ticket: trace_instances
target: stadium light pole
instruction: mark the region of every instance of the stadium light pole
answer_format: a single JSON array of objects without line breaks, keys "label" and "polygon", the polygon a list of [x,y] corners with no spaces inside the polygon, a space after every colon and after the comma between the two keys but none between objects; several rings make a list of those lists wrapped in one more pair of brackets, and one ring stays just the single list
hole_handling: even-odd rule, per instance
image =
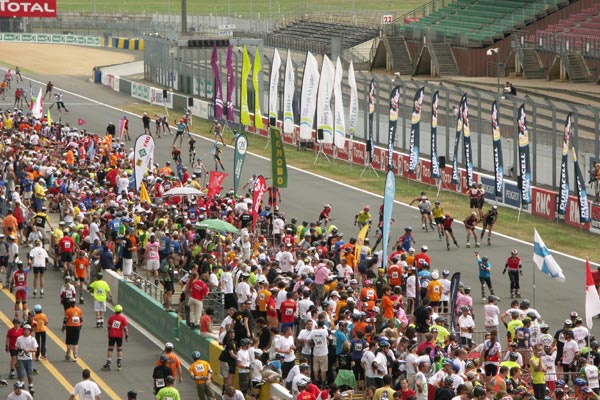
[{"label": "stadium light pole", "polygon": [[499,67],[500,69],[499,56],[499,48],[491,48],[486,51],[486,56],[492,56],[495,52],[496,56],[496,69],[497,69],[496,73],[497,77],[497,93],[499,96],[500,92],[500,74]]}]

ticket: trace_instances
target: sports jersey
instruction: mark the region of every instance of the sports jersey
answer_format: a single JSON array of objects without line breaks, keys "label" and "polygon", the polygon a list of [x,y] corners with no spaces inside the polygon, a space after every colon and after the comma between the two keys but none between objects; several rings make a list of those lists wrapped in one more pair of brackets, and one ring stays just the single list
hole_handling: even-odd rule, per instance
[{"label": "sports jersey", "polygon": [[392,286],[397,286],[402,284],[402,270],[400,266],[396,264],[394,264],[389,267],[387,272],[389,279],[389,284]]},{"label": "sports jersey", "polygon": [[63,236],[58,242],[60,253],[73,253],[75,245],[74,241],[71,237],[67,236]]},{"label": "sports jersey", "polygon": [[76,277],[82,279],[86,277],[86,273],[88,269],[89,265],[89,263],[88,259],[84,258],[77,258],[75,261],[75,271]]},{"label": "sports jersey", "polygon": [[82,313],[81,309],[76,306],[72,307],[70,307],[66,310],[65,311],[65,317],[67,321],[66,321],[65,325],[69,327],[76,327],[81,326],[82,322]]},{"label": "sports jersey", "polygon": [[146,260],[158,260],[160,259],[159,252],[160,245],[158,241],[153,241],[155,242],[148,242],[146,246]]},{"label": "sports jersey", "polygon": [[281,313],[281,322],[283,323],[287,323],[294,322],[296,307],[296,302],[292,300],[286,300],[284,301],[283,301],[280,307]]},{"label": "sports jersey", "polygon": [[161,389],[160,389],[156,396],[156,399],[161,400],[180,400],[180,396],[178,391],[176,388],[172,387],[165,387]]},{"label": "sports jersey", "polygon": [[108,321],[108,331],[109,337],[116,338],[123,338],[125,328],[127,328],[128,324],[126,317],[119,313],[116,313],[111,316]]},{"label": "sports jersey", "polygon": [[434,206],[432,210],[433,217],[436,219],[439,218],[443,218],[444,212],[444,211],[443,207],[439,206]]},{"label": "sports jersey", "polygon": [[212,370],[208,362],[199,359],[190,365],[189,370],[190,373],[196,382],[196,384],[206,384],[209,374],[212,374]]},{"label": "sports jersey", "polygon": [[46,223],[48,220],[48,216],[47,214],[42,212],[37,212],[33,217],[33,224],[37,227],[44,228]]},{"label": "sports jersey", "polygon": [[97,280],[91,283],[90,283],[89,287],[93,289],[94,300],[100,302],[106,302],[108,293],[110,293],[110,288],[107,282],[101,280]]},{"label": "sports jersey", "polygon": [[27,274],[26,272],[17,270],[13,274],[13,275],[12,279],[15,287],[15,291],[24,290],[28,289],[27,288]]},{"label": "sports jersey", "polygon": [[441,297],[443,288],[442,283],[438,280],[432,280],[427,287],[427,296],[431,302],[437,302],[441,301]]},{"label": "sports jersey", "polygon": [[35,267],[43,267],[46,265],[46,261],[49,257],[47,252],[43,247],[39,246],[33,248],[30,252],[29,256],[32,261],[32,265]]},{"label": "sports jersey", "polygon": [[34,323],[35,321],[34,329],[36,333],[43,332],[45,332],[47,328],[48,318],[45,313],[36,313],[33,318]]}]

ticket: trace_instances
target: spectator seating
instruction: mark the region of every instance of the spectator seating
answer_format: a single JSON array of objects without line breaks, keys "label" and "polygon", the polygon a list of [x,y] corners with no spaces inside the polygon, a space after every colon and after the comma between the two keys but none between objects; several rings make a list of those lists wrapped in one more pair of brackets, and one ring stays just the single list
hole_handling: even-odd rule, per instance
[{"label": "spectator seating", "polygon": [[[584,9],[561,20],[558,23],[547,26],[545,29],[536,31],[537,36],[543,36],[547,43],[564,42],[568,41],[570,47],[576,49],[581,48],[587,43],[593,42],[597,45],[600,45],[600,6],[596,6]],[[536,41],[536,35],[531,35],[528,39],[531,43]]]},{"label": "spectator seating", "polygon": [[336,37],[342,38],[342,47],[349,48],[365,42],[379,36],[379,29],[360,27],[359,29],[355,26],[304,20],[299,20],[291,24],[280,28],[272,33],[276,37],[287,37],[295,39],[319,42],[323,43],[327,45],[331,44],[331,38]]}]

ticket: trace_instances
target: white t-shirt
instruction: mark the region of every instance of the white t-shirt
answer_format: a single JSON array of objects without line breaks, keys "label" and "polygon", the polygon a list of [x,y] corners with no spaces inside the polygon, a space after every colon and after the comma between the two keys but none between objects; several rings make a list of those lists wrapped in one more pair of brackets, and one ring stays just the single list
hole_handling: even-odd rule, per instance
[{"label": "white t-shirt", "polygon": [[450,297],[451,281],[447,279],[443,279],[440,281],[442,284],[442,292],[441,301],[450,301]]},{"label": "white t-shirt", "polygon": [[406,355],[405,359],[406,367],[406,371],[408,375],[415,375],[418,370],[417,355],[413,353],[410,353]]},{"label": "white t-shirt", "polygon": [[586,345],[586,340],[584,339],[589,336],[589,332],[587,328],[583,326],[577,326],[573,328],[572,327],[573,337],[573,338],[577,343],[580,348]]},{"label": "white t-shirt", "polygon": [[290,336],[286,338],[285,336],[281,336],[276,339],[275,346],[275,351],[278,352],[278,348],[284,355],[284,362],[293,362],[295,359],[295,353],[296,352],[292,351],[288,353],[283,353],[285,352],[291,349],[291,348],[294,343],[294,337]]},{"label": "white t-shirt", "polygon": [[555,362],[556,358],[556,351],[554,351],[549,355],[544,353],[540,358],[542,363],[546,369],[545,373],[546,381],[557,381]]},{"label": "white t-shirt", "polygon": [[415,389],[417,400],[427,400],[428,398],[428,386],[426,377],[424,373],[419,371],[416,375],[415,380],[415,384],[417,384],[421,386],[423,392],[419,392],[416,385],[415,385]]},{"label": "white t-shirt", "polygon": [[562,362],[564,364],[571,364],[573,361],[579,348],[576,341],[574,340],[570,340],[566,342],[565,343],[563,347]]},{"label": "white t-shirt", "polygon": [[416,296],[416,279],[414,274],[410,276],[409,276],[406,281],[406,293],[407,297],[411,298],[415,298]]},{"label": "white t-shirt", "polygon": [[494,304],[486,304],[484,307],[485,326],[489,327],[496,326],[499,324],[499,319],[500,311],[498,307]]},{"label": "white t-shirt", "polygon": [[328,331],[323,328],[314,328],[310,333],[307,340],[313,340],[314,344],[313,351],[313,356],[323,356],[328,355],[329,351],[328,350],[328,341],[327,343]]},{"label": "white t-shirt", "polygon": [[[473,328],[475,326],[473,318],[469,315],[465,316],[461,315],[458,320],[459,326],[461,328],[469,328],[469,327]],[[461,329],[460,334],[460,336],[468,339],[472,339],[473,335],[473,333],[472,332],[464,331]]]},{"label": "white t-shirt", "polygon": [[248,300],[251,299],[251,290],[249,284],[245,282],[241,282],[237,284],[236,291],[238,302],[239,304],[243,303]]},{"label": "white t-shirt", "polygon": [[298,315],[302,320],[306,320],[308,319],[307,314],[306,316],[308,310],[314,303],[312,300],[308,299],[303,299],[299,301],[297,305]]},{"label": "white t-shirt", "polygon": [[287,251],[282,251],[281,254],[279,262],[280,262],[280,267],[283,273],[284,272],[289,272],[289,273],[293,272],[293,265],[294,258],[291,252]]},{"label": "white t-shirt", "polygon": [[79,395],[79,400],[95,400],[97,396],[101,396],[101,392],[98,386],[95,382],[89,380],[85,380],[76,384],[73,390],[72,395],[76,397]]},{"label": "white t-shirt", "polygon": [[307,340],[304,344],[301,349],[301,354],[306,355],[310,355],[311,353],[311,348],[308,343],[307,339],[310,332],[312,332],[306,329],[302,329],[298,335],[298,340]]},{"label": "white t-shirt", "polygon": [[10,393],[7,397],[7,400],[33,400],[33,398],[30,393],[24,390],[22,390],[20,395],[16,395],[14,392]]},{"label": "white t-shirt", "polygon": [[47,251],[42,247],[38,246],[33,248],[30,252],[30,258],[32,258],[32,265],[35,267],[45,267],[46,263],[46,259],[49,258]]},{"label": "white t-shirt", "polygon": [[226,294],[229,294],[233,293],[233,279],[231,273],[232,272],[224,272],[221,276],[220,281],[221,279],[221,287],[222,291]]},{"label": "white t-shirt", "polygon": [[250,356],[248,350],[240,349],[237,353],[237,358],[238,372],[243,373],[249,373],[250,371]]},{"label": "white t-shirt", "polygon": [[588,387],[592,389],[595,389],[600,387],[600,385],[598,377],[598,368],[592,364],[587,364],[583,369],[585,373],[586,379],[588,383]]},{"label": "white t-shirt", "polygon": [[100,231],[98,224],[96,222],[92,222],[90,225],[90,236],[92,243],[96,240],[94,239],[100,239],[99,233]]},{"label": "white t-shirt", "polygon": [[275,218],[273,221],[273,234],[280,234],[283,230],[285,226],[285,222],[280,218]]},{"label": "white t-shirt", "polygon": [[24,351],[22,350],[29,349],[37,349],[38,345],[36,339],[32,335],[26,336],[24,335],[17,338],[15,346],[18,350],[17,360],[33,360],[33,353]]}]

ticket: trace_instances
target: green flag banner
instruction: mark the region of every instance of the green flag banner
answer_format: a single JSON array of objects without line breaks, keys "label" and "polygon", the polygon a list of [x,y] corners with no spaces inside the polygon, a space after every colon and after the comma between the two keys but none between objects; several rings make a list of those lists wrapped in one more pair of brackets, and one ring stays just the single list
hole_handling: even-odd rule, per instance
[{"label": "green flag banner", "polygon": [[235,144],[234,161],[234,193],[237,194],[237,192],[245,158],[247,152],[248,142],[246,134],[242,133],[237,136]]},{"label": "green flag banner", "polygon": [[288,179],[287,174],[287,168],[283,143],[280,129],[275,127],[270,127],[270,136],[272,155],[271,159],[272,161],[272,172],[273,186],[279,188],[286,188]]},{"label": "green flag banner", "polygon": [[243,52],[242,71],[240,85],[241,100],[240,111],[240,122],[244,125],[248,126],[252,125],[249,114],[248,101],[248,95],[247,80],[250,74],[251,66],[246,46],[243,47]]}]

